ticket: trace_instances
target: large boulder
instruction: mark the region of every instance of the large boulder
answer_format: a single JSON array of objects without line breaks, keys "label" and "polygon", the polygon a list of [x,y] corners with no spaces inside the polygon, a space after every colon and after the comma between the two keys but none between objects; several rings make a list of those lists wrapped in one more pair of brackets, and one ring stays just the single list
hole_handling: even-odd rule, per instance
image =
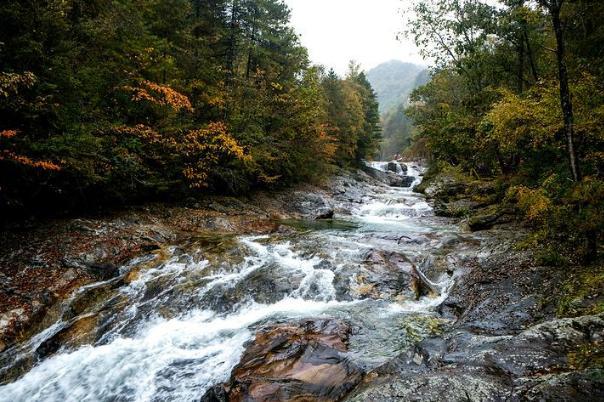
[{"label": "large boulder", "polygon": [[393,177],[389,177],[390,180],[389,185],[393,187],[398,187],[407,188],[411,187],[414,181],[415,181],[415,177],[411,176],[403,176],[397,175]]},{"label": "large boulder", "polygon": [[487,336],[459,330],[442,338],[429,338],[422,341],[415,347],[375,370],[367,375],[372,381],[359,388],[348,400],[355,401],[382,400],[429,401],[450,401],[549,400],[572,401],[602,400],[604,396],[604,371],[600,368],[604,335],[604,314],[574,318],[553,320],[533,326],[515,335],[501,336]]},{"label": "large boulder", "polygon": [[216,386],[207,391],[200,401],[267,401],[271,400],[288,401],[338,401],[362,381],[364,372],[341,353],[346,351],[351,327],[345,322],[329,319],[309,319],[298,323],[291,323],[272,326],[260,330],[253,341],[248,344],[239,364],[234,368],[230,380],[225,384]]},{"label": "large boulder", "polygon": [[294,211],[296,213],[305,218],[312,219],[331,219],[334,215],[334,205],[327,197],[319,193],[312,193],[297,191],[294,194],[290,204]]},{"label": "large boulder", "polygon": [[410,187],[414,181],[414,177],[410,176],[404,176],[394,173],[390,171],[384,171],[374,168],[370,166],[364,166],[363,171],[373,178],[387,185],[394,187]]},{"label": "large boulder", "polygon": [[397,174],[402,173],[406,173],[408,169],[406,165],[397,161],[390,161],[392,162],[388,162],[386,169],[386,170]]},{"label": "large boulder", "polygon": [[467,198],[464,198],[459,200],[448,202],[444,202],[437,200],[434,205],[434,211],[435,215],[439,216],[448,217],[464,217],[470,215],[472,212],[474,210],[480,206],[480,204]]}]

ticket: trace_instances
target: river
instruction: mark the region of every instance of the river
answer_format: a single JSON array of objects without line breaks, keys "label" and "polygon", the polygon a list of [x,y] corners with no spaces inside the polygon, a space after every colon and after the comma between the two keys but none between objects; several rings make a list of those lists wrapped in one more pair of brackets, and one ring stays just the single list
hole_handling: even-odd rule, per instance
[{"label": "river", "polygon": [[[226,381],[255,332],[263,326],[311,317],[326,317],[346,320],[355,328],[347,352],[347,356],[366,371],[378,366],[448,323],[436,312],[458,274],[463,271],[463,250],[472,246],[473,239],[447,220],[435,217],[424,197],[407,189],[373,185],[347,213],[325,222],[295,221],[283,222],[290,229],[267,235],[193,239],[185,244],[166,244],[161,251],[138,258],[121,268],[121,278],[85,286],[64,302],[61,319],[12,351],[9,366],[30,358],[36,364],[14,382],[0,387],[0,401],[196,401],[213,385]],[[409,285],[415,268],[427,274],[432,287],[429,292]],[[98,299],[92,306],[78,309],[78,301],[84,295]],[[57,347],[53,343],[68,327],[68,340]],[[410,166],[408,174],[420,180],[421,168]],[[385,163],[375,163],[374,168],[385,169]],[[450,254],[455,244],[455,255]]]}]

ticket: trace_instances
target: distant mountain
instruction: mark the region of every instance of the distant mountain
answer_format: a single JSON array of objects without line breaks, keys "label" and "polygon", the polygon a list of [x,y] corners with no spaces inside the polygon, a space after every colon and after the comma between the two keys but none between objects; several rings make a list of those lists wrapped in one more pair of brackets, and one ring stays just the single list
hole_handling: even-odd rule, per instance
[{"label": "distant mountain", "polygon": [[417,87],[426,83],[429,79],[429,75],[428,71],[425,67],[396,60],[392,60],[381,64],[367,72],[368,79],[378,96],[378,100],[380,105],[380,113],[384,114],[402,104],[406,103],[411,92]]}]

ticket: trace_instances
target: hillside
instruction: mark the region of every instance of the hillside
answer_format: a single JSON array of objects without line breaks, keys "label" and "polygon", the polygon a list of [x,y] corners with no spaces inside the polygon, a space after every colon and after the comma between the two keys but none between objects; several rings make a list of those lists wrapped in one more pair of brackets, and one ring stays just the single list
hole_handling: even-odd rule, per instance
[{"label": "hillside", "polygon": [[392,59],[391,61],[383,63],[368,71],[367,75],[368,79],[378,96],[378,100],[380,105],[380,113],[384,114],[400,104],[405,102],[411,91],[419,85],[425,83],[427,76],[425,67]]}]

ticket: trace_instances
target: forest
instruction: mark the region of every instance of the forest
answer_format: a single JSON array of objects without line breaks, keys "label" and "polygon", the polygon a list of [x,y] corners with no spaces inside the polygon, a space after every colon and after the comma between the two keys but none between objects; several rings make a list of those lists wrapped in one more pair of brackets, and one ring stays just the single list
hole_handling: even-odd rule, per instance
[{"label": "forest", "polygon": [[604,2],[588,0],[507,0],[502,2],[429,0],[415,2],[407,11],[407,33],[427,57],[435,61],[431,81],[414,92],[406,112],[415,125],[414,142],[407,152],[411,155],[430,155],[433,161],[433,171],[449,169],[470,179],[495,179],[499,184],[499,201],[515,208],[535,230],[532,243],[549,250],[548,261],[561,263],[559,251],[575,260],[593,260],[597,254],[604,226],[604,27]]},{"label": "forest", "polygon": [[8,0],[0,8],[0,209],[5,216],[25,216],[29,214],[53,214],[75,210],[88,210],[97,206],[165,199],[182,199],[205,191],[239,195],[255,188],[272,188],[302,181],[314,181],[337,166],[352,166],[376,152],[380,136],[378,103],[363,71],[354,62],[344,79],[324,68],[311,65],[307,53],[289,24],[290,10],[279,0],[124,0],[26,1]]},{"label": "forest", "polygon": [[4,0],[0,5],[0,402],[132,402],[345,401],[604,401],[604,0]]}]

